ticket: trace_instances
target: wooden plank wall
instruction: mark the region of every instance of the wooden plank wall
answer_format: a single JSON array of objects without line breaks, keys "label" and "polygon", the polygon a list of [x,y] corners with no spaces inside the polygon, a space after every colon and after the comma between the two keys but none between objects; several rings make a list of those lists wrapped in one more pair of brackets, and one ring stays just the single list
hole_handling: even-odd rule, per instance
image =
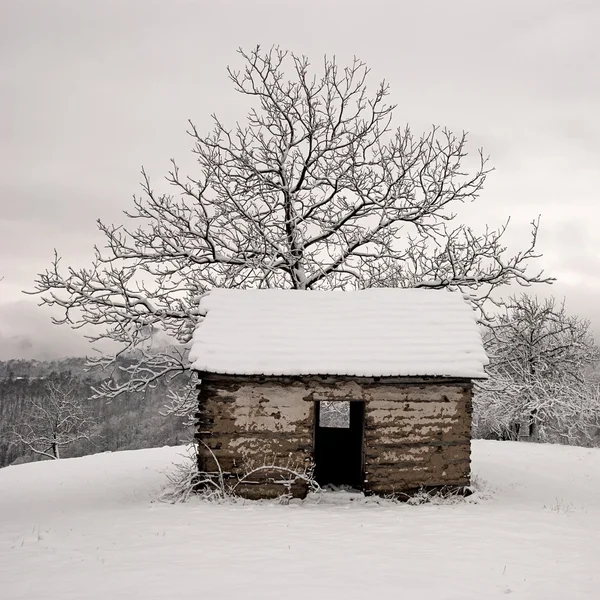
[{"label": "wooden plank wall", "polygon": [[[235,475],[259,464],[301,467],[312,459],[314,428],[314,401],[360,400],[365,402],[364,458],[365,490],[380,494],[399,494],[423,487],[456,486],[468,485],[470,476],[471,382],[455,380],[419,380],[412,378],[359,379],[324,377],[299,378],[285,377],[204,376],[200,387],[197,437],[204,443],[199,445],[199,466],[204,472],[217,469],[212,454],[217,457],[222,469]],[[257,481],[239,490],[248,497],[274,497],[283,491],[280,485]]]},{"label": "wooden plank wall", "polygon": [[[197,438],[202,442],[198,447],[198,459],[200,471],[215,472],[217,468],[215,457],[219,462],[222,470],[230,474],[233,481],[251,469],[264,465],[271,465],[303,471],[312,465],[314,403],[304,401],[306,386],[300,382],[292,380],[279,381],[240,377],[204,377],[200,386]],[[286,478],[284,473],[264,471],[236,489],[239,494],[251,498],[276,497],[285,491],[282,484],[275,482]],[[306,494],[306,485],[295,486],[295,495]]]},{"label": "wooden plank wall", "polygon": [[397,398],[393,400],[379,398],[377,393],[373,394],[373,399],[366,404],[364,445],[365,449],[365,487],[374,493],[391,494],[412,492],[421,487],[458,486],[468,485],[470,481],[471,391],[471,384],[431,384],[407,386],[396,390]]}]

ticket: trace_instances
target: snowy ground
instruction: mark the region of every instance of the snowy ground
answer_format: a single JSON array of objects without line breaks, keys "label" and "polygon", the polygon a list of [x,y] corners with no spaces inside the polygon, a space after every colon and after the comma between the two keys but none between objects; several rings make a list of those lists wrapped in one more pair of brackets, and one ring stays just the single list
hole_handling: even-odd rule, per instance
[{"label": "snowy ground", "polygon": [[600,597],[600,450],[517,443],[475,442],[473,454],[475,475],[493,490],[490,499],[450,506],[414,506],[351,502],[281,506],[276,504],[210,505],[193,501],[185,505],[167,505],[150,501],[164,482],[164,472],[183,450],[170,448],[102,454],[77,459],[21,465],[0,470],[0,599],[79,599],[284,598],[392,598],[481,599],[509,597],[517,599],[595,599]]}]

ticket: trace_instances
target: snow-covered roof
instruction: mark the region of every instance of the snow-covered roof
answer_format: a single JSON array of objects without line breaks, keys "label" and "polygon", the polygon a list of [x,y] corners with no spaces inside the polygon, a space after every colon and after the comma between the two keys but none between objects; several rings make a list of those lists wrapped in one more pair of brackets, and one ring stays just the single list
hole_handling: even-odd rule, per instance
[{"label": "snow-covered roof", "polygon": [[488,363],[474,311],[460,293],[443,290],[377,288],[358,291],[308,291],[269,289],[215,289],[200,299],[200,309],[204,317],[194,333],[190,356],[193,369],[218,374],[273,375],[420,376],[475,378],[485,377],[484,366]]}]

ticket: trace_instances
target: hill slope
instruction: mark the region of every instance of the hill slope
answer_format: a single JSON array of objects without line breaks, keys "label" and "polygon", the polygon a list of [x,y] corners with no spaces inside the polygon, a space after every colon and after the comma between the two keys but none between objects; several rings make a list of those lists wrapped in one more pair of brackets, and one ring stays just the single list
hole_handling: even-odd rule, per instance
[{"label": "hill slope", "polygon": [[199,597],[206,598],[394,598],[481,599],[509,597],[523,599],[596,599],[600,583],[600,450],[546,445],[475,441],[472,464],[478,480],[484,481],[492,496],[477,503],[416,506],[354,502],[308,501],[301,505],[280,506],[275,504],[211,505],[193,501],[185,505],[167,505],[150,502],[164,482],[164,470],[181,455],[182,448],[165,448],[101,454],[68,460],[12,466],[0,470],[0,597],[4,599],[110,599]]}]

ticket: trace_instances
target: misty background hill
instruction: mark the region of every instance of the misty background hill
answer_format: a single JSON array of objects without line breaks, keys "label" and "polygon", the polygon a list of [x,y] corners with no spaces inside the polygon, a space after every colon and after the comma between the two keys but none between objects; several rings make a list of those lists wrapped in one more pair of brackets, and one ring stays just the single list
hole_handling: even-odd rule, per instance
[{"label": "misty background hill", "polygon": [[60,382],[69,380],[76,385],[76,392],[97,424],[94,428],[92,441],[81,440],[63,449],[63,457],[75,457],[99,452],[136,449],[180,444],[189,440],[191,435],[182,417],[164,415],[164,406],[167,401],[167,386],[163,383],[142,393],[125,393],[109,403],[104,399],[91,400],[93,386],[109,376],[115,379],[121,375],[119,370],[109,373],[98,369],[89,371],[85,368],[86,358],[78,357],[44,361],[15,359],[0,362],[0,467],[36,460],[40,458],[19,444],[13,442],[11,433],[26,417],[29,399],[45,394],[48,381]]}]

